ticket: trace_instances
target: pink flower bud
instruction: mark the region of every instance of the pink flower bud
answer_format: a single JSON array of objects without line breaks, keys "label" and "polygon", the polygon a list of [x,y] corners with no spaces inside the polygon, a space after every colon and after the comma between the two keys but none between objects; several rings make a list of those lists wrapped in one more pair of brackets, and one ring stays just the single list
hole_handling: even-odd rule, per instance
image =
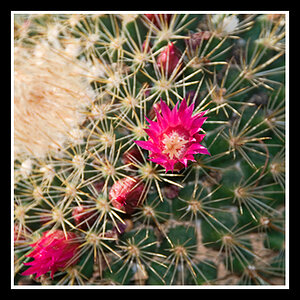
[{"label": "pink flower bud", "polygon": [[175,68],[178,68],[178,71],[181,67],[181,65],[179,65],[180,57],[181,59],[181,54],[178,48],[177,49],[171,41],[167,46],[159,55],[157,59],[157,64],[160,69],[162,68],[163,72],[169,74],[167,75],[171,75]]},{"label": "pink flower bud", "polygon": [[19,224],[14,224],[14,244],[17,245],[21,244],[26,241],[26,237],[27,233],[29,236],[30,232],[24,227],[23,229]]},{"label": "pink flower bud", "polygon": [[72,216],[74,220],[76,225],[80,228],[84,230],[88,227],[86,226],[89,225],[91,226],[95,221],[97,217],[95,214],[95,216],[91,216],[96,213],[92,211],[88,211],[86,207],[84,206],[76,206],[78,207],[74,207],[72,211]]},{"label": "pink flower bud", "polygon": [[67,238],[62,230],[57,230],[53,231],[48,231],[44,232],[41,238],[35,243],[30,246],[34,248],[30,254],[26,255],[26,257],[30,257],[34,259],[33,261],[23,264],[30,267],[20,275],[30,275],[36,273],[36,278],[50,271],[51,278],[53,279],[53,276],[56,271],[65,269],[69,265],[73,265],[78,262],[78,258],[75,258],[78,251],[78,247],[81,245],[76,241],[76,234],[71,232],[67,232]]},{"label": "pink flower bud", "polygon": [[104,180],[100,180],[95,182],[94,181],[93,185],[97,192],[97,193],[101,193],[104,186],[105,182]]},{"label": "pink flower bud", "polygon": [[110,190],[109,194],[109,198],[112,202],[112,205],[116,208],[121,210],[128,214],[132,214],[136,207],[142,204],[142,195],[144,191],[144,184],[140,181],[131,177],[126,177],[114,183]]},{"label": "pink flower bud", "polygon": [[[125,165],[128,164],[132,163],[135,164],[139,162],[142,162],[143,160],[142,156],[138,148],[136,147],[134,147],[127,151],[122,155],[122,161]],[[136,169],[137,168],[133,165],[128,166],[132,169]]]}]

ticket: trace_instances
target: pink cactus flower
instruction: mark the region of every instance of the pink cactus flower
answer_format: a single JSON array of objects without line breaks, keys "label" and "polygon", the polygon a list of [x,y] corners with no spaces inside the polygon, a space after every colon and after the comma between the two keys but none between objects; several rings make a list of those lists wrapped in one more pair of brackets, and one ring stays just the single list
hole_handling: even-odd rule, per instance
[{"label": "pink cactus flower", "polygon": [[161,115],[156,109],[157,122],[151,120],[146,118],[149,124],[149,129],[144,129],[149,136],[149,141],[135,141],[136,144],[142,148],[150,151],[149,160],[154,162],[164,167],[167,173],[170,169],[173,173],[174,170],[178,171],[185,167],[186,168],[189,160],[191,161],[195,161],[194,154],[210,154],[206,148],[200,144],[206,134],[199,134],[201,127],[207,118],[202,116],[208,111],[201,112],[192,116],[194,106],[194,102],[188,107],[185,99],[183,99],[179,108],[177,103],[173,110],[170,110],[166,103],[161,100]]},{"label": "pink cactus flower", "polygon": [[[58,270],[65,269],[69,264],[74,265],[78,259],[74,259],[80,245],[76,240],[76,233],[67,232],[67,238],[62,230],[57,230],[53,231],[48,231],[44,232],[41,238],[35,243],[30,245],[34,248],[30,254],[26,255],[26,257],[31,257],[35,259],[30,262],[23,264],[30,267],[20,275],[28,276],[26,275],[36,274],[36,279],[49,271],[52,279],[54,274]],[[71,263],[69,262],[73,259]]]}]

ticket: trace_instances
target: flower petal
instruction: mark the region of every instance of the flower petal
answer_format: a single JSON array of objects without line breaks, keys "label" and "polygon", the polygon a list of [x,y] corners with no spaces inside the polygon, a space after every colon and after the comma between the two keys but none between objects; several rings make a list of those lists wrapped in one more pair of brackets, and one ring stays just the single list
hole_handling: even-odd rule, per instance
[{"label": "flower petal", "polygon": [[200,131],[201,128],[204,122],[206,121],[207,117],[202,117],[197,119],[196,120],[195,118],[191,124],[190,130],[190,134],[193,135]]},{"label": "flower petal", "polygon": [[163,118],[167,119],[165,120],[170,120],[171,115],[171,111],[167,104],[161,99],[160,106],[161,104],[161,111]]},{"label": "flower petal", "polygon": [[197,143],[193,143],[195,144],[190,145],[186,152],[186,154],[195,154],[199,153],[204,154],[209,154],[208,150],[202,145]]},{"label": "flower petal", "polygon": [[135,143],[142,148],[146,150],[152,151],[159,152],[159,150],[154,144],[153,145],[151,141],[134,141],[134,143]]},{"label": "flower petal", "polygon": [[187,104],[185,99],[185,97],[182,101],[178,110],[178,115],[180,119],[182,118],[184,114],[187,107]]},{"label": "flower petal", "polygon": [[193,135],[196,141],[196,142],[200,143],[204,138],[206,135],[207,134],[195,134]]}]

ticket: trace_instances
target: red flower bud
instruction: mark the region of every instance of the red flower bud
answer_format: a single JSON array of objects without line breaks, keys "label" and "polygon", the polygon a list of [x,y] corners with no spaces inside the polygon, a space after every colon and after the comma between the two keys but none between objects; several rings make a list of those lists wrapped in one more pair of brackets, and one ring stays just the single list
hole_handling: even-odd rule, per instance
[{"label": "red flower bud", "polygon": [[132,214],[136,207],[142,204],[142,195],[144,191],[144,184],[140,181],[131,177],[127,177],[120,180],[114,183],[110,190],[109,194],[109,198],[112,202],[112,205],[116,208],[121,210],[128,214]]},{"label": "red flower bud", "polygon": [[181,65],[179,65],[179,61],[181,57],[181,54],[178,48],[176,48],[172,42],[167,45],[167,46],[159,55],[157,59],[157,64],[160,69],[162,68],[163,72],[169,74],[167,75],[171,75],[175,68],[176,68],[180,69]]},{"label": "red flower bud", "polygon": [[86,207],[82,206],[76,206],[78,207],[74,207],[72,211],[72,216],[77,226],[82,229],[86,229],[88,224],[89,225],[91,226],[95,221],[97,217],[98,216],[91,216],[96,213],[92,211],[88,211]]},{"label": "red flower bud", "polygon": [[169,25],[172,15],[170,14],[145,14],[146,17],[156,26],[157,26],[160,30],[162,26],[160,25],[165,24]]},{"label": "red flower bud", "polygon": [[104,180],[100,180],[95,182],[94,181],[93,185],[97,192],[97,193],[101,193],[104,186],[105,182]]},{"label": "red flower bud", "polygon": [[200,101],[200,97],[198,96],[195,97],[196,91],[194,90],[190,90],[192,91],[188,91],[186,95],[186,99],[190,102],[188,103],[192,103],[193,102],[195,107],[197,107],[199,105]]},{"label": "red flower bud", "polygon": [[[138,148],[136,147],[134,147],[127,151],[122,155],[122,161],[125,165],[128,164],[132,163],[135,164],[138,162],[142,162],[143,160],[142,156]],[[132,169],[136,169],[136,167],[132,165],[128,166]]]},{"label": "red flower bud", "polygon": [[30,232],[24,227],[23,229],[19,224],[14,224],[14,244],[16,245],[21,244],[26,241],[26,237],[27,233],[29,236]]}]

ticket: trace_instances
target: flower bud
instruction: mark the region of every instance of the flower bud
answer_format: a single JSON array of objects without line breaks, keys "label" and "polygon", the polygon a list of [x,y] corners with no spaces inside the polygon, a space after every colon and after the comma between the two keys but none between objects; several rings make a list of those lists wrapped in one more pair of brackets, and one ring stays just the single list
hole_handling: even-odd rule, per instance
[{"label": "flower bud", "polygon": [[142,51],[145,53],[149,53],[152,46],[151,42],[146,40],[145,40],[142,45]]},{"label": "flower bud", "polygon": [[189,49],[189,50],[193,51],[197,51],[198,48],[201,44],[203,40],[207,40],[211,37],[212,33],[209,31],[199,31],[201,32],[191,33],[189,35],[189,39],[185,40],[186,44]]},{"label": "flower bud", "polygon": [[170,14],[145,14],[145,15],[154,25],[160,29],[164,26],[161,25],[165,24],[168,25],[170,22],[172,15]]},{"label": "flower bud", "polygon": [[105,182],[104,180],[100,180],[95,182],[94,181],[93,186],[97,192],[97,193],[101,193],[103,189]]},{"label": "flower bud", "polygon": [[[122,155],[122,161],[125,165],[128,164],[135,164],[138,162],[142,162],[143,160],[142,156],[138,148],[136,147],[134,147],[127,151]],[[128,166],[132,169],[136,169],[137,168],[133,165]]]},{"label": "flower bud", "polygon": [[89,225],[91,226],[95,221],[97,217],[98,216],[91,216],[95,213],[92,211],[88,211],[86,207],[79,205],[81,206],[74,207],[72,211],[72,216],[74,220],[76,225],[80,228],[84,230],[88,227],[86,226]]},{"label": "flower bud", "polygon": [[140,181],[131,177],[126,177],[114,183],[110,190],[109,194],[109,198],[112,202],[112,205],[116,208],[121,210],[128,214],[132,214],[137,206],[141,205],[142,201],[142,196],[144,189],[144,184]]},{"label": "flower bud", "polygon": [[171,75],[175,68],[176,68],[180,69],[181,65],[179,65],[180,57],[181,59],[181,54],[178,48],[177,49],[171,41],[167,46],[159,55],[157,59],[157,64],[160,69],[162,68],[163,72],[169,74],[167,75]]},{"label": "flower bud", "polygon": [[23,228],[18,224],[14,224],[14,244],[17,245],[22,245],[20,244],[25,243],[27,238],[26,237],[27,233],[29,236],[29,232],[25,227]]},{"label": "flower bud", "polygon": [[25,271],[21,274],[26,276],[36,273],[36,278],[50,271],[51,279],[57,270],[62,270],[69,266],[77,263],[78,259],[75,258],[80,244],[76,240],[76,234],[71,232],[67,232],[66,236],[62,230],[55,230],[53,231],[48,231],[44,232],[41,238],[35,243],[30,246],[34,248],[30,254],[26,255],[26,257],[30,257],[34,259],[33,261],[23,264],[30,267]]},{"label": "flower bud", "polygon": [[195,107],[197,107],[200,103],[200,99],[201,101],[200,97],[196,96],[195,98],[196,92],[195,90],[191,90],[189,91],[188,91],[186,95],[186,98],[190,104],[191,103],[193,102]]}]

